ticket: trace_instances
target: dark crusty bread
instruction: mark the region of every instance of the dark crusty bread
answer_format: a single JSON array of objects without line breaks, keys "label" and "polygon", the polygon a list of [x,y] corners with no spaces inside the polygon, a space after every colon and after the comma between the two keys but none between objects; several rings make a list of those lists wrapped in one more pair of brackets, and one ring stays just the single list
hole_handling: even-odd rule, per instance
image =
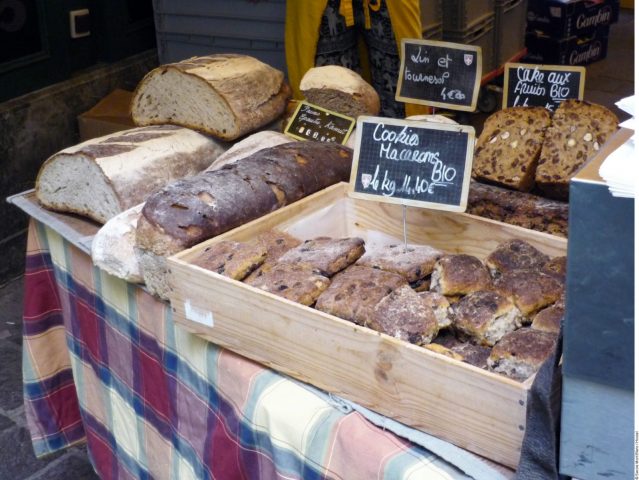
[{"label": "dark crusty bread", "polygon": [[368,321],[375,306],[386,296],[396,289],[407,284],[404,278],[397,274],[362,266],[353,265],[334,276],[328,289],[321,294],[316,303],[316,308],[322,311],[356,323],[362,325]]},{"label": "dark crusty bread", "polygon": [[401,274],[409,282],[415,282],[431,274],[436,261],[443,255],[443,252],[426,245],[408,245],[406,249],[401,245],[394,244],[367,249],[366,253],[358,260],[357,264]]},{"label": "dark crusty bread", "polygon": [[431,276],[431,291],[443,294],[447,296],[464,295],[471,293],[475,291],[487,289],[491,285],[491,280],[489,272],[482,262],[476,257],[464,254],[457,255],[447,255],[438,260]]},{"label": "dark crusty bread", "polygon": [[503,273],[495,282],[495,289],[501,293],[512,298],[518,308],[525,316],[530,318],[541,309],[556,302],[562,295],[563,291],[563,286],[554,278],[538,270],[530,269],[528,270],[515,270]]},{"label": "dark crusty bread", "polygon": [[375,330],[414,344],[423,345],[430,343],[439,330],[439,325],[434,313],[409,286],[405,285],[393,291],[382,299],[374,308],[365,325]]},{"label": "dark crusty bread", "polygon": [[319,296],[330,285],[330,280],[309,264],[302,263],[290,264],[277,264],[272,264],[266,265],[250,279],[247,279],[246,283],[261,289],[304,305],[309,306],[313,304]]},{"label": "dark crusty bread", "polygon": [[335,239],[327,237],[316,237],[318,238],[306,240],[296,247],[289,250],[278,259],[278,263],[306,263],[311,265],[325,276],[329,277],[342,270],[354,262],[364,254],[364,240],[356,237],[351,238]]},{"label": "dark crusty bread", "polygon": [[565,302],[560,299],[554,304],[538,312],[533,319],[531,327],[535,329],[551,333],[555,333],[558,334],[564,317],[565,309]]},{"label": "dark crusty bread", "polygon": [[496,247],[496,249],[489,254],[485,261],[486,265],[489,269],[494,278],[505,272],[515,270],[541,268],[549,259],[549,257],[527,242],[520,239],[514,239],[502,243]]},{"label": "dark crusty bread", "polygon": [[191,263],[206,269],[231,278],[237,280],[242,280],[250,273],[262,264],[266,258],[267,252],[263,246],[254,244],[242,243],[229,240],[225,240],[207,247],[194,258]]},{"label": "dark crusty bread", "polygon": [[520,327],[522,319],[521,313],[510,298],[497,292],[484,290],[471,293],[465,297],[452,307],[453,311],[453,325],[456,331],[470,338],[471,342],[487,346],[492,346],[506,334]]},{"label": "dark crusty bread", "polygon": [[603,106],[577,100],[568,100],[561,103],[554,114],[551,125],[546,133],[536,173],[535,179],[538,186],[548,197],[563,199],[568,199],[569,180],[601,147],[618,128],[618,119],[615,114]]},{"label": "dark crusty bread", "polygon": [[467,213],[530,229],[567,237],[568,227],[568,202],[549,199],[528,193],[514,191],[492,185],[484,184],[471,180],[469,192]]},{"label": "dark crusty bread", "polygon": [[261,150],[252,155],[215,171],[207,172],[173,183],[151,195],[146,202],[136,231],[136,243],[138,247],[159,255],[170,255],[238,226],[340,181],[349,180],[352,150],[337,145],[312,142],[296,142]]},{"label": "dark crusty bread", "polygon": [[550,355],[555,347],[556,335],[546,332],[529,328],[521,328],[504,336],[493,348],[488,360],[489,367],[492,371],[504,374],[511,378],[521,381],[525,380],[538,370],[543,363]]},{"label": "dark crusty bread", "polygon": [[472,175],[476,179],[505,186],[520,191],[530,191],[534,185],[535,171],[542,146],[545,131],[550,124],[550,114],[544,107],[512,107],[495,112],[485,122],[484,127],[477,141],[473,163]]},{"label": "dark crusty bread", "polygon": [[138,125],[175,124],[198,130],[224,140],[234,140],[271,122],[283,114],[291,92],[282,72],[250,56],[231,54],[218,54],[201,57],[194,57],[175,63],[160,66],[146,75],[136,88],[131,106],[133,120]]}]

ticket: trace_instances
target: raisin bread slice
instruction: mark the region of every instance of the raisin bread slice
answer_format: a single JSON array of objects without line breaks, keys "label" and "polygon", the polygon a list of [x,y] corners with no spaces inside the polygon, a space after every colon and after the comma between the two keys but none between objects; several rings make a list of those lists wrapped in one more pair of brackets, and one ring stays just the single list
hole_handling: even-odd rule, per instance
[{"label": "raisin bread slice", "polygon": [[496,112],[487,119],[483,130],[478,139],[475,151],[472,174],[474,178],[486,182],[500,185],[520,191],[530,191],[534,185],[535,171],[541,150],[545,131],[550,124],[550,114],[544,107],[513,107]]},{"label": "raisin bread slice", "polygon": [[540,189],[549,197],[561,199],[568,199],[569,180],[601,147],[617,129],[618,120],[614,113],[602,106],[583,101],[573,100],[567,100],[560,105],[554,115],[551,127],[547,130],[540,157],[535,179]]}]

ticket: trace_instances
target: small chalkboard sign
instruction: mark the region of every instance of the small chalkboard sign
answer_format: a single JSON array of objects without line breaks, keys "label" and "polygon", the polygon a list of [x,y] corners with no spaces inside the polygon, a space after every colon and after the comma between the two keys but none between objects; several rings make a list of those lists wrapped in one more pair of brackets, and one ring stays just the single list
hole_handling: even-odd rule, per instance
[{"label": "small chalkboard sign", "polygon": [[584,66],[541,65],[516,63],[506,63],[504,73],[503,108],[518,106],[542,106],[553,112],[561,102],[569,99],[583,99],[586,71]]},{"label": "small chalkboard sign", "polygon": [[482,67],[482,56],[481,47],[447,42],[413,39],[401,39],[401,63],[395,100],[456,110],[475,111],[480,87]]},{"label": "small chalkboard sign", "polygon": [[466,208],[470,178],[475,134],[474,127],[421,121],[401,120],[379,117],[359,117],[357,124],[357,137],[350,183],[350,196],[380,201],[443,210],[463,212]]},{"label": "small chalkboard sign", "polygon": [[323,108],[306,102],[300,102],[286,128],[284,132],[287,135],[300,140],[311,140],[323,142],[345,144],[355,125],[355,119]]}]

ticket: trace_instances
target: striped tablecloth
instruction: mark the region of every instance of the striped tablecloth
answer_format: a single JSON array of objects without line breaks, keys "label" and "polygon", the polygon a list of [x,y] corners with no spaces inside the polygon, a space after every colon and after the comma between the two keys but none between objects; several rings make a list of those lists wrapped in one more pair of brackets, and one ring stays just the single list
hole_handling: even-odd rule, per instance
[{"label": "striped tablecloth", "polygon": [[300,384],[184,331],[172,321],[170,308],[138,287],[111,276],[93,266],[90,257],[43,224],[33,219],[30,224],[25,281],[23,372],[26,413],[36,455],[40,456],[86,440],[93,465],[101,478],[244,479],[302,479],[327,478],[360,479],[455,479],[468,477],[432,453],[370,423],[358,412],[346,413]]}]

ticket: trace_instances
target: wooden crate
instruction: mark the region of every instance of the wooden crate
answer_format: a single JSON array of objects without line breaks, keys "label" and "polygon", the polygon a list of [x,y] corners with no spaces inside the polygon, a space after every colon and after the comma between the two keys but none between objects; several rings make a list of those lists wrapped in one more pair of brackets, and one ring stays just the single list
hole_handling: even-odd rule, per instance
[{"label": "wooden crate", "polygon": [[[225,239],[248,241],[260,233],[275,228],[308,238],[309,226],[313,236],[325,235],[335,237],[360,236],[366,240],[377,231],[402,239],[402,206],[347,198],[347,184],[339,184],[169,258],[172,286],[171,301],[175,321],[191,331],[222,346],[286,374],[353,401],[380,413],[510,467],[518,465],[525,424],[527,394],[533,379],[522,383],[434,353],[428,350],[279,297],[190,264],[190,260],[209,245]],[[501,242],[513,238],[525,239],[546,253],[554,256],[566,254],[565,239],[469,215],[407,208],[407,233],[409,243],[424,243],[452,253],[463,252],[483,258]]]}]

